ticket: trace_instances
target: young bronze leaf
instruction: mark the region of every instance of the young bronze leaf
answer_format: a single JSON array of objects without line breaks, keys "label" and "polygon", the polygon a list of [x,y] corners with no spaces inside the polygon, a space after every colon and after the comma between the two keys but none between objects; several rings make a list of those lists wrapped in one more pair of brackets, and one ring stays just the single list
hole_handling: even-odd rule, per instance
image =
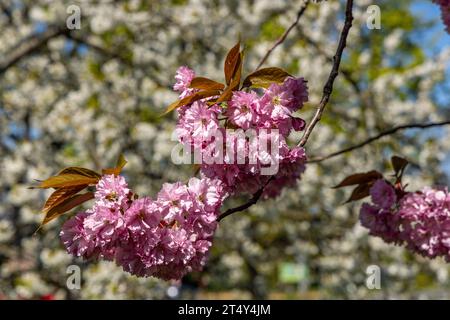
[{"label": "young bronze leaf", "polygon": [[117,176],[118,175],[120,174],[124,166],[126,165],[127,161],[122,153],[120,155],[115,166],[117,167],[111,168],[102,169],[102,174],[107,175],[113,174]]},{"label": "young bronze leaf", "polygon": [[267,88],[273,83],[279,83],[279,84],[283,83],[286,78],[290,76],[290,74],[284,70],[280,68],[272,67],[263,68],[256,71],[252,73],[246,77],[243,83],[243,87],[248,87]]},{"label": "young bronze leaf", "polygon": [[338,188],[348,186],[365,183],[368,183],[378,179],[382,178],[382,174],[377,171],[373,170],[365,173],[359,173],[351,175],[346,178],[341,182],[337,185],[332,188]]},{"label": "young bronze leaf", "polygon": [[234,75],[232,80],[228,87],[226,88],[217,100],[216,103],[224,102],[225,101],[229,101],[232,97],[233,91],[238,90],[240,82],[242,70],[242,59],[241,59],[237,68],[236,74]]},{"label": "young bronze leaf", "polygon": [[195,77],[191,82],[190,87],[192,88],[204,90],[223,90],[225,87],[225,85],[221,83],[215,81],[204,77]]},{"label": "young bronze leaf", "polygon": [[40,188],[59,188],[75,186],[88,185],[95,184],[99,181],[97,177],[89,177],[79,174],[60,174],[62,175],[53,176],[41,182],[38,186]]},{"label": "young bronze leaf", "polygon": [[225,89],[225,90],[220,96],[217,100],[216,102],[218,103],[230,100],[232,96],[233,90],[231,86],[230,86]]},{"label": "young bronze leaf", "polygon": [[240,42],[238,42],[228,53],[225,60],[224,67],[224,72],[225,76],[226,84],[229,85],[233,76],[233,72],[235,74],[236,66],[240,57]]},{"label": "young bronze leaf", "polygon": [[393,156],[391,159],[392,164],[396,175],[402,174],[405,168],[408,164],[409,163],[408,160],[405,159],[397,156]]},{"label": "young bronze leaf", "polygon": [[86,192],[88,193],[74,195],[58,205],[54,207],[47,212],[45,217],[41,225],[42,226],[46,224],[61,215],[69,211],[75,207],[78,206],[87,201],[94,198],[94,192]]},{"label": "young bronze leaf", "polygon": [[120,154],[118,159],[116,163],[116,168],[120,169],[120,172],[127,163],[127,160],[125,158],[123,154]]},{"label": "young bronze leaf", "polygon": [[348,202],[359,200],[364,198],[370,195],[370,190],[371,184],[369,183],[365,183],[357,186],[353,191],[350,197],[345,203],[350,203]]},{"label": "young bronze leaf", "polygon": [[80,185],[82,186],[77,186],[64,188],[60,188],[53,192],[50,196],[45,203],[43,209],[41,210],[45,213],[52,209],[54,207],[65,201],[68,198],[72,196],[80,191],[86,187],[85,185]]},{"label": "young bronze leaf", "polygon": [[62,170],[58,173],[58,175],[65,174],[76,174],[83,175],[83,176],[95,178],[95,177],[100,179],[101,177],[102,176],[98,173],[92,170],[80,167],[69,167]]},{"label": "young bronze leaf", "polygon": [[170,105],[162,115],[169,113],[177,108],[194,102],[198,100],[213,96],[220,95],[220,91],[218,90],[203,90],[205,91],[200,91],[175,102]]},{"label": "young bronze leaf", "polygon": [[243,62],[243,52],[241,52],[239,58],[232,76],[232,79],[229,85],[232,89],[233,90],[238,90],[241,79],[242,74]]},{"label": "young bronze leaf", "polygon": [[106,169],[102,169],[102,174],[105,175],[114,175],[116,176],[120,174],[120,171],[115,168],[104,168]]}]

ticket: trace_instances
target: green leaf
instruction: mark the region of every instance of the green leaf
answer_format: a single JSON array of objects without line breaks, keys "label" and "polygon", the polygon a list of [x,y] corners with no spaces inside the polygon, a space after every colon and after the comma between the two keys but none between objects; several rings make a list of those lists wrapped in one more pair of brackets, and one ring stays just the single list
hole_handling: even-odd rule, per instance
[{"label": "green leaf", "polygon": [[252,73],[246,77],[243,83],[243,87],[267,88],[274,83],[279,83],[279,84],[283,83],[286,78],[290,76],[288,72],[280,68],[272,67],[263,68],[256,71]]}]

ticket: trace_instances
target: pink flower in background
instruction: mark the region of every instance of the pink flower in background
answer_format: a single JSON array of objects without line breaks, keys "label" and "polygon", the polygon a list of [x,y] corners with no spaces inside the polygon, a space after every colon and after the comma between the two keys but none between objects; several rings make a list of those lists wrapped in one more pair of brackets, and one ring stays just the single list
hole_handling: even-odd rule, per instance
[{"label": "pink flower in background", "polygon": [[380,207],[384,209],[388,209],[393,206],[396,201],[396,196],[394,188],[387,182],[383,179],[378,179],[373,185],[370,190],[370,193],[372,198],[372,202]]}]

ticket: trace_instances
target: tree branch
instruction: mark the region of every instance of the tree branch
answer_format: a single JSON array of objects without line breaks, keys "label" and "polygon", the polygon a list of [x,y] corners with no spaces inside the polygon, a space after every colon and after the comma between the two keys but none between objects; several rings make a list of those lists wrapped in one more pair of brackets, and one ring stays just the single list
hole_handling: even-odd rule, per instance
[{"label": "tree branch", "polygon": [[12,52],[2,59],[0,63],[0,74],[2,74],[8,70],[11,67],[17,63],[23,58],[35,52],[47,44],[49,40],[69,32],[70,30],[64,27],[52,27],[47,30],[39,36],[32,36],[22,41],[14,48]]},{"label": "tree branch", "polygon": [[308,160],[308,163],[317,163],[337,156],[355,150],[382,138],[386,136],[391,135],[399,131],[403,130],[416,128],[419,129],[424,129],[432,127],[450,125],[450,120],[434,123],[422,124],[417,123],[401,125],[382,132],[376,135],[371,137],[364,141],[354,145],[335,152],[329,154],[324,156],[313,157],[312,159]]},{"label": "tree branch", "polygon": [[[350,29],[352,25],[353,16],[352,12],[353,4],[353,0],[347,0],[344,26],[340,38],[337,50],[335,55],[333,58],[334,63],[331,72],[323,90],[323,96],[314,117],[306,129],[305,133],[299,145],[303,146],[307,143],[308,138],[314,127],[319,121],[324,109],[327,104],[333,89],[333,83],[339,72],[340,63],[343,51],[346,45],[346,40]],[[218,217],[218,221],[220,221],[224,218],[234,213],[242,211],[247,209],[258,202],[265,188],[276,176],[271,176],[268,180],[253,196],[249,201],[237,207],[233,208],[227,210]],[[283,37],[273,46],[276,47],[278,42],[284,41]],[[290,31],[298,22],[297,20],[292,28],[287,29]],[[297,17],[301,17],[301,9]],[[274,51],[272,49],[268,51]]]},{"label": "tree branch", "polygon": [[275,176],[271,176],[265,183],[253,196],[250,200],[243,204],[237,207],[233,208],[227,210],[218,217],[217,221],[219,221],[219,222],[224,218],[234,213],[246,210],[247,209],[258,202],[258,201],[262,195],[265,188],[272,180],[274,180]]},{"label": "tree branch", "polygon": [[353,17],[352,10],[353,4],[353,0],[348,0],[346,5],[345,20],[344,26],[340,36],[338,47],[336,53],[333,58],[333,66],[327,81],[324,87],[322,97],[316,112],[311,121],[307,126],[304,134],[299,144],[300,146],[304,146],[307,142],[309,137],[317,123],[319,122],[332,93],[333,87],[334,82],[339,73],[339,69],[342,56],[345,47],[348,34],[350,29],[352,25]]},{"label": "tree branch", "polygon": [[267,52],[263,58],[261,60],[255,70],[255,71],[259,69],[266,61],[270,55],[275,49],[277,47],[284,42],[291,30],[298,24],[300,19],[306,10],[308,6],[310,0],[306,0],[305,2],[297,14],[296,20],[287,28],[283,34],[274,44]]}]

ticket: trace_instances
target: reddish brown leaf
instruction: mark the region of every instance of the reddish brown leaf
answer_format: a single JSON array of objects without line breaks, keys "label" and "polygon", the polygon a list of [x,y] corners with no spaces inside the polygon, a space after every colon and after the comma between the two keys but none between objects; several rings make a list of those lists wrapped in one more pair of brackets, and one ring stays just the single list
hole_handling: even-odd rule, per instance
[{"label": "reddish brown leaf", "polygon": [[47,212],[45,217],[41,225],[42,226],[46,224],[61,215],[65,213],[87,201],[94,198],[94,192],[87,192],[87,193],[75,195],[67,199]]},{"label": "reddish brown leaf", "polygon": [[265,88],[269,87],[273,83],[279,83],[279,84],[283,83],[286,78],[290,76],[290,74],[284,70],[280,68],[272,67],[263,68],[256,71],[247,76],[243,83],[243,87],[259,87]]},{"label": "reddish brown leaf", "polygon": [[346,202],[347,203],[358,200],[362,199],[370,195],[370,190],[371,184],[369,183],[365,183],[357,186],[353,191],[350,197]]},{"label": "reddish brown leaf", "polygon": [[174,110],[179,107],[192,103],[198,100],[213,96],[220,95],[220,91],[218,90],[203,90],[205,91],[200,91],[184,98],[176,101],[170,105],[169,106],[163,114],[164,115]]},{"label": "reddish brown leaf", "polygon": [[45,203],[43,209],[41,210],[45,213],[52,209],[54,207],[65,201],[68,198],[72,196],[80,191],[85,188],[85,185],[80,185],[82,186],[78,186],[63,188],[58,189],[52,193]]},{"label": "reddish brown leaf", "polygon": [[242,72],[242,60],[240,57],[239,62],[235,75],[234,75],[232,80],[228,87],[223,91],[222,95],[218,98],[216,102],[218,103],[226,101],[229,101],[232,97],[233,91],[238,90],[239,88],[240,81]]},{"label": "reddish brown leaf", "polygon": [[190,87],[192,88],[204,90],[223,90],[225,87],[225,85],[221,83],[215,81],[204,77],[195,77],[191,82]]},{"label": "reddish brown leaf", "polygon": [[95,184],[99,181],[97,177],[89,177],[79,174],[60,174],[62,175],[53,176],[41,182],[38,186],[40,188],[59,188],[75,186],[88,185]]},{"label": "reddish brown leaf", "polygon": [[59,172],[58,175],[67,174],[77,174],[82,175],[87,177],[96,178],[101,178],[101,175],[98,173],[92,170],[80,167],[67,167]]},{"label": "reddish brown leaf", "polygon": [[393,156],[391,159],[392,164],[396,175],[402,174],[405,168],[408,164],[409,163],[408,160],[405,159],[397,156]]},{"label": "reddish brown leaf", "polygon": [[112,168],[110,168],[102,169],[102,174],[107,175],[112,174],[116,175],[116,176],[120,174],[123,168],[127,163],[127,161],[122,153],[120,155],[116,163],[116,167]]},{"label": "reddish brown leaf", "polygon": [[227,87],[223,93],[220,96],[217,100],[217,104],[218,103],[226,101],[229,101],[231,99],[233,90],[232,89],[231,87]]},{"label": "reddish brown leaf", "polygon": [[226,84],[229,85],[234,74],[236,69],[236,66],[240,57],[240,42],[239,42],[228,52],[224,65],[224,72],[225,76]]},{"label": "reddish brown leaf", "polygon": [[377,171],[373,170],[365,173],[359,173],[351,175],[346,178],[336,186],[332,187],[334,188],[338,188],[348,186],[365,183],[368,183],[378,179],[382,178],[382,174]]}]

